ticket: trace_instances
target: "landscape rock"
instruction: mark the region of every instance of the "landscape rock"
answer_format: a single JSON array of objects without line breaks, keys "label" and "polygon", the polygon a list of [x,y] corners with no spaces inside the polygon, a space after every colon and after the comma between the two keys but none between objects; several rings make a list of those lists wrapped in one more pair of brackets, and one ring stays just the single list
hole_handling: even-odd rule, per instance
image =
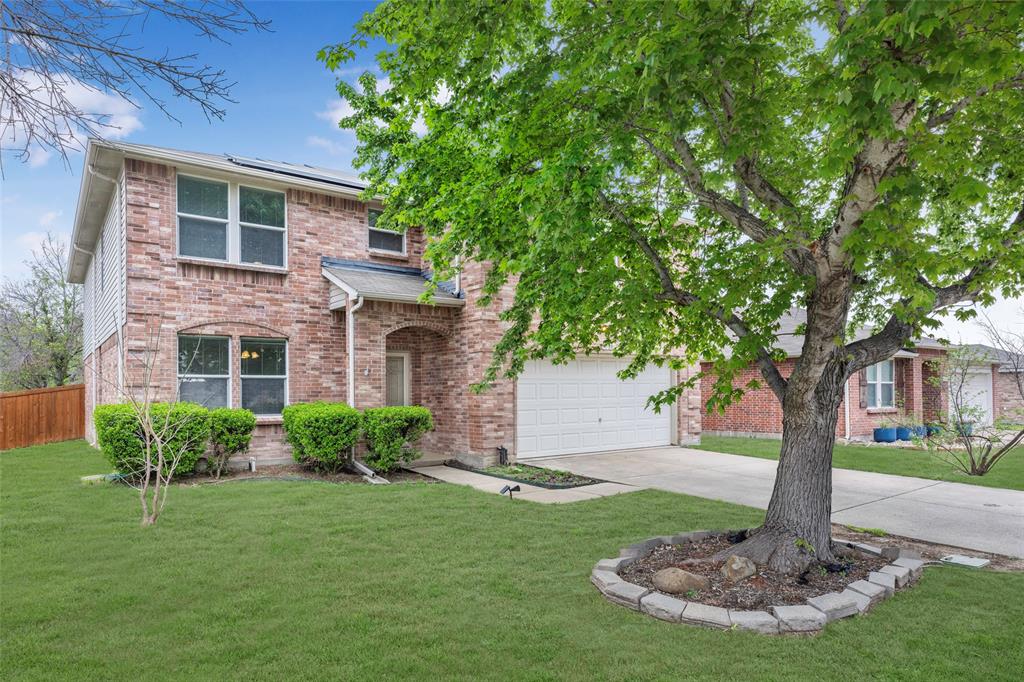
[{"label": "landscape rock", "polygon": [[620,581],[609,585],[602,590],[603,595],[611,601],[620,605],[625,606],[634,610],[639,610],[639,603],[642,598],[647,595],[650,591],[640,586],[630,583],[624,581]]},{"label": "landscape rock", "polygon": [[804,605],[789,605],[785,606],[772,606],[769,610],[779,620],[779,628],[781,633],[794,632],[815,632],[821,630],[826,624],[827,620],[825,614],[812,606]]},{"label": "landscape rock", "polygon": [[610,571],[599,570],[595,568],[592,572],[591,577],[591,581],[597,588],[603,592],[611,585],[619,582],[623,582],[621,577],[617,574]]},{"label": "landscape rock", "polygon": [[655,592],[652,592],[641,598],[640,603],[640,610],[656,618],[671,622],[679,622],[681,616],[687,605],[687,602]]},{"label": "landscape rock", "polygon": [[828,622],[854,615],[860,612],[856,601],[848,595],[832,592],[809,598],[806,600],[809,605],[824,613]]},{"label": "landscape rock", "polygon": [[636,557],[620,557],[616,558],[601,559],[595,566],[593,570],[600,570],[604,571],[617,572],[628,566],[636,561]]},{"label": "landscape rock", "polygon": [[726,629],[731,627],[731,619],[728,610],[720,607],[706,605],[694,602],[688,602],[680,618],[681,622],[711,627]]},{"label": "landscape rock", "polygon": [[766,611],[738,611],[730,610],[729,613],[732,625],[738,629],[758,632],[764,634],[778,634],[779,630],[779,623],[777,619]]},{"label": "landscape rock", "polygon": [[878,585],[884,589],[886,597],[890,596],[895,592],[896,584],[895,576],[890,574],[873,571],[869,573],[868,582]]},{"label": "landscape rock", "polygon": [[892,565],[907,568],[911,573],[911,582],[918,580],[922,575],[925,562],[919,559],[905,557],[901,557],[894,560]]},{"label": "landscape rock", "polygon": [[741,581],[757,573],[757,565],[749,558],[733,555],[727,558],[720,570],[722,574],[728,582],[735,583]]},{"label": "landscape rock", "polygon": [[868,597],[856,591],[849,589],[845,589],[839,596],[852,600],[855,603],[858,613],[862,614],[866,612],[873,604],[872,600]]},{"label": "landscape rock", "polygon": [[892,575],[895,579],[897,587],[905,587],[911,580],[911,572],[909,568],[892,564],[879,568],[879,572],[886,574]]},{"label": "landscape rock", "polygon": [[858,580],[848,585],[847,589],[860,593],[870,599],[872,604],[879,602],[886,597],[886,588],[880,585],[864,580]]},{"label": "landscape rock", "polygon": [[660,570],[652,576],[652,583],[659,591],[671,594],[684,594],[692,590],[698,592],[709,588],[711,583],[708,578],[674,567],[669,567]]}]

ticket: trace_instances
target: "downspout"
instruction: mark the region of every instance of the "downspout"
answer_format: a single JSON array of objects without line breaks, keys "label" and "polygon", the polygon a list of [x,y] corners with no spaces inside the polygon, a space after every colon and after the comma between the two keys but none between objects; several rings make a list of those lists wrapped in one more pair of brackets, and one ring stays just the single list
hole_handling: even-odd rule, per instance
[{"label": "downspout", "polygon": [[850,409],[850,379],[847,378],[844,393],[844,432],[845,438],[848,442],[850,439],[851,418]]},{"label": "downspout", "polygon": [[347,344],[348,366],[348,403],[351,407],[355,407],[355,389],[354,385],[355,381],[355,319],[354,314],[361,309],[364,303],[363,296],[357,296],[355,303],[348,308],[347,313],[346,338]]}]

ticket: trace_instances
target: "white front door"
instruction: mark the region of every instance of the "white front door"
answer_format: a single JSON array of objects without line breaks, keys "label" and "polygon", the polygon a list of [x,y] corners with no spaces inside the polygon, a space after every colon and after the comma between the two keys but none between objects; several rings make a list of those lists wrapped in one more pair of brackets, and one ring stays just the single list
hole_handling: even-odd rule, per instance
[{"label": "white front door", "polygon": [[410,404],[409,387],[409,353],[387,353],[386,358],[385,377],[386,395],[385,405],[390,406],[404,406]]},{"label": "white front door", "polygon": [[555,365],[546,361],[529,361],[517,383],[517,458],[524,458],[667,445],[671,442],[673,408],[665,406],[659,415],[645,406],[648,397],[670,386],[671,372],[667,367],[648,366],[635,380],[622,381],[615,375],[628,365],[628,360],[605,357],[575,359],[566,365]]},{"label": "white front door", "polygon": [[961,390],[962,394],[962,402],[965,406],[977,408],[982,416],[982,425],[990,425],[993,421],[992,398],[992,371],[988,369],[979,369],[975,371],[970,371],[966,376]]}]

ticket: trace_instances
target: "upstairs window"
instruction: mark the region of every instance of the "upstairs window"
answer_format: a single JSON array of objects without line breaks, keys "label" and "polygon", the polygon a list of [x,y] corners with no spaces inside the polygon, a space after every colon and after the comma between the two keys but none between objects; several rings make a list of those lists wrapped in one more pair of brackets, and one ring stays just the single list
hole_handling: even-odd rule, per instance
[{"label": "upstairs window", "polygon": [[178,175],[177,185],[178,254],[182,256],[236,263],[280,267],[286,266],[286,202],[284,192],[183,175]]},{"label": "upstairs window", "polygon": [[181,401],[194,402],[209,408],[229,407],[230,360],[229,339],[224,337],[181,335],[178,338],[178,396]]},{"label": "upstairs window", "polygon": [[406,255],[405,233],[377,228],[377,220],[382,213],[380,209],[369,208],[367,215],[369,246],[370,250],[397,255]]},{"label": "upstairs window", "polygon": [[241,343],[241,406],[257,415],[279,415],[287,403],[287,341],[279,339],[262,339],[242,338]]},{"label": "upstairs window", "polygon": [[889,408],[894,407],[894,399],[895,395],[894,386],[894,360],[888,360],[866,367],[867,389],[867,398],[866,403],[869,408]]}]

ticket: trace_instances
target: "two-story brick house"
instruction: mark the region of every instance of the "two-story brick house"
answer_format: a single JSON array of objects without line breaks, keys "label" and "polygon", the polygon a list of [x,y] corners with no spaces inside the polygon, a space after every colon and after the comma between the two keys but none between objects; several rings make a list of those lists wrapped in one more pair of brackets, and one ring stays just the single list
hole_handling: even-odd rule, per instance
[{"label": "two-story brick house", "polygon": [[[614,375],[626,362],[609,356],[582,357],[563,367],[535,360],[517,381],[503,381],[482,394],[473,391],[503,330],[498,314],[510,291],[489,307],[478,306],[484,268],[468,262],[455,282],[440,283],[430,304],[419,302],[431,275],[422,232],[392,233],[373,228],[380,205],[360,199],[364,186],[359,179],[330,170],[262,160],[91,140],[87,149],[68,266],[68,280],[84,285],[84,353],[87,415],[98,404],[120,401],[124,390],[140,391],[144,384],[158,397],[253,409],[259,419],[251,453],[266,462],[288,459],[279,413],[285,404],[318,400],[343,401],[360,408],[392,404],[422,404],[433,411],[437,428],[421,442],[426,455],[492,462],[500,446],[519,458],[693,442],[700,434],[699,390],[692,391],[675,407],[657,414],[643,407],[647,396],[683,378],[666,368],[651,367],[636,380],[623,382]],[[90,417],[87,437],[95,440]]]}]

